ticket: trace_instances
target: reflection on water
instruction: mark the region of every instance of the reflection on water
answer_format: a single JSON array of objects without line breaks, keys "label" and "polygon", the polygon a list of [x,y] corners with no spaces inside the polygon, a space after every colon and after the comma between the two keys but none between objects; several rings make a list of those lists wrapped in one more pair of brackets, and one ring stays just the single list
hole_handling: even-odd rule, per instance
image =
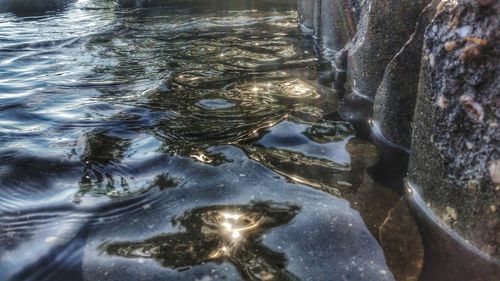
[{"label": "reflection on water", "polygon": [[180,270],[203,263],[229,261],[235,265],[246,280],[298,280],[294,275],[286,271],[286,257],[282,254],[275,252],[261,244],[262,235],[269,229],[287,223],[294,218],[300,207],[283,204],[265,202],[248,205],[217,206],[197,208],[188,212],[179,218],[174,218],[174,223],[181,225],[186,230],[180,233],[160,235],[140,242],[124,242],[105,244],[103,247],[108,254],[132,258],[152,258],[164,266]]},{"label": "reflection on water", "polygon": [[[0,12],[0,271],[2,280],[124,280],[123,272],[139,278],[156,280],[167,275],[172,280],[197,280],[215,270],[214,276],[225,276],[230,280],[328,280],[393,280],[375,237],[379,238],[379,229],[392,206],[399,200],[396,193],[372,182],[365,170],[379,159],[373,144],[357,137],[355,129],[336,114],[339,93],[331,89],[328,62],[314,56],[311,39],[301,35],[296,22],[296,2],[287,0],[198,0],[144,1],[142,8],[120,8],[112,1],[70,1],[46,14],[30,13],[29,17]],[[108,241],[105,255],[99,255],[98,247]]]},{"label": "reflection on water", "polygon": [[105,167],[114,163],[120,163],[123,159],[127,150],[131,145],[130,141],[108,135],[104,132],[88,132],[85,137],[86,139],[85,149],[81,158],[81,160],[84,164],[84,169],[79,192],[78,197],[90,191],[94,192],[94,195],[98,195],[98,191],[104,194],[109,194],[114,191],[119,186],[122,191],[126,192],[128,189],[128,184],[127,180],[124,176],[119,177],[119,182],[115,184],[115,178],[110,173],[105,171]]}]

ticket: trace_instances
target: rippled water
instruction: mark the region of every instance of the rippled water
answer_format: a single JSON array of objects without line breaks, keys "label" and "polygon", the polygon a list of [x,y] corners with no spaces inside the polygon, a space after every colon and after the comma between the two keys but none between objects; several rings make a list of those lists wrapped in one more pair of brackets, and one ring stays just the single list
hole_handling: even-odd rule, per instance
[{"label": "rippled water", "polygon": [[120,9],[110,1],[86,0],[71,4],[59,11],[39,16],[21,17],[8,13],[0,14],[0,271],[2,280],[262,280],[394,280],[384,257],[379,229],[399,197],[396,193],[375,183],[365,171],[378,160],[378,153],[371,143],[357,136],[356,129],[336,114],[339,93],[330,88],[322,59],[315,56],[311,39],[301,35],[296,22],[296,1],[275,0],[247,1],[214,0],[165,1],[161,4],[139,9]]}]

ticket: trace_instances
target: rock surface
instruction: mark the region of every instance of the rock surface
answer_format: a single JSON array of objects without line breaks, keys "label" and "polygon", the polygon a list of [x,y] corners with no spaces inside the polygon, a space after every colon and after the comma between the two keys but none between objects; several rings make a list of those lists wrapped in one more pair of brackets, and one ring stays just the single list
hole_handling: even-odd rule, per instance
[{"label": "rock surface", "polygon": [[[339,110],[340,116],[358,126],[360,122],[372,121],[372,135],[381,149],[381,159],[394,158],[394,151],[404,155],[398,169],[386,169],[385,175],[406,174],[409,161],[408,183],[421,188],[415,191],[422,194],[423,206],[413,208],[424,235],[426,251],[425,264],[435,263],[445,270],[425,270],[423,280],[457,280],[465,276],[470,280],[497,280],[500,264],[500,231],[498,210],[500,199],[500,81],[498,77],[500,50],[500,2],[492,0],[464,0],[374,1],[366,0],[352,1],[344,0],[324,1],[301,1],[301,19],[304,25],[310,17],[315,34],[327,51],[333,53],[332,64],[338,74],[347,69],[347,93]],[[466,258],[461,260],[450,256],[450,251],[464,257],[474,257],[478,260],[467,265]],[[459,240],[469,241],[475,250],[471,252]],[[343,75],[336,75],[336,84],[343,85]],[[427,215],[436,213],[439,221],[432,221]],[[487,272],[480,272],[483,266],[490,268]],[[422,217],[421,210],[430,207]],[[449,232],[443,230],[445,225],[451,228]],[[318,2],[321,10],[318,14]]]},{"label": "rock surface", "polygon": [[320,1],[321,5],[320,23],[322,27],[320,31],[321,37],[324,47],[329,49],[335,53],[341,50],[354,36],[356,32],[357,18],[357,9],[358,3],[354,0],[345,0],[333,1],[326,0]]},{"label": "rock surface", "polygon": [[385,69],[387,65],[397,53],[415,30],[415,25],[422,10],[431,1],[427,0],[413,0],[403,1],[399,0],[381,1],[365,1],[361,2],[361,13],[356,35],[352,41],[348,54],[348,85],[354,93],[362,95],[372,99],[374,98],[378,87],[383,77]]},{"label": "rock surface", "polygon": [[500,1],[466,1],[444,2],[437,7],[439,13],[427,29],[423,57],[415,116],[409,179],[422,189],[424,199],[445,223],[482,251],[496,257],[500,257],[500,228],[497,210],[500,201],[499,186],[495,179],[495,166],[500,156],[500,132],[499,128],[500,106],[500,81],[499,77],[500,35]]},{"label": "rock surface", "polygon": [[301,25],[306,28],[312,30],[314,27],[314,2],[316,1],[306,0],[298,0],[299,20],[300,18]]},{"label": "rock surface", "polygon": [[409,150],[411,143],[411,125],[414,113],[419,77],[419,73],[422,48],[425,30],[436,13],[436,7],[440,0],[436,0],[427,6],[422,13],[417,24],[416,31],[412,34],[410,39],[396,55],[387,66],[381,83],[376,94],[374,102],[374,115],[375,125],[379,126],[380,132],[389,142],[403,147]]}]

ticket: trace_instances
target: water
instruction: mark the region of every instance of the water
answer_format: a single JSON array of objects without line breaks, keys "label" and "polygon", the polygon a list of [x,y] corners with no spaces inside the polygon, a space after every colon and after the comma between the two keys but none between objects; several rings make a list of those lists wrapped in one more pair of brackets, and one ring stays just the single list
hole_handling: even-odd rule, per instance
[{"label": "water", "polygon": [[[336,112],[340,93],[331,89],[324,61],[315,55],[311,38],[302,36],[297,26],[295,1],[276,0],[252,1],[209,0],[167,1],[145,8],[118,8],[110,1],[87,0],[70,4],[61,11],[23,18],[9,13],[0,14],[0,279],[5,280],[241,280],[393,280],[391,254],[384,245],[383,227],[389,212],[400,199],[397,193],[374,182],[366,170],[378,160],[378,152],[372,143],[360,137],[352,125],[342,120]],[[392,245],[402,242],[390,236]]]}]

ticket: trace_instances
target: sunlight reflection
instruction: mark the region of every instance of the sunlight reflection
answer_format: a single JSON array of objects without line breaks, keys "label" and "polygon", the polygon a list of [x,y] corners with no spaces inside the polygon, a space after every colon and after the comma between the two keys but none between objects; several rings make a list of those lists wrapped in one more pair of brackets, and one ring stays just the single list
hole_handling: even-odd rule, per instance
[{"label": "sunlight reflection", "polygon": [[200,151],[198,151],[193,153],[189,156],[200,162],[209,164],[210,163],[211,163],[215,160],[208,156],[204,153]]},{"label": "sunlight reflection", "polygon": [[307,84],[297,79],[295,79],[290,81],[280,84],[280,86],[289,96],[296,97],[304,97],[319,96],[315,89],[310,86]]},{"label": "sunlight reflection", "polygon": [[222,213],[222,222],[220,223],[225,231],[224,232],[225,235],[232,238],[232,240],[237,240],[244,237],[245,233],[241,232],[246,232],[257,227],[258,227],[258,221],[252,220],[252,219],[241,214],[231,213]]}]

